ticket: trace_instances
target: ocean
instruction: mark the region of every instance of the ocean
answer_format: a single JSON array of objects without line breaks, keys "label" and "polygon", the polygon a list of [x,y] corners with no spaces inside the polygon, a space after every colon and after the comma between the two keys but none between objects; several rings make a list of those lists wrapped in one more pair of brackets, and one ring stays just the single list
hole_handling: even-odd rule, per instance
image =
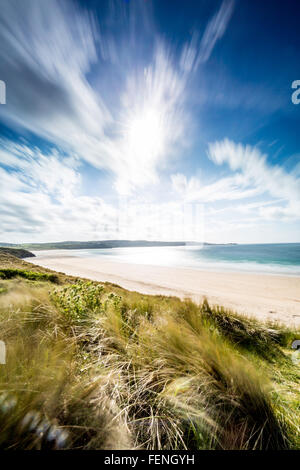
[{"label": "ocean", "polygon": [[[102,259],[128,263],[175,267],[181,267],[217,271],[237,271],[272,274],[300,275],[300,243],[280,244],[253,244],[188,246],[166,247],[136,247],[124,248],[77,250],[64,250],[64,254],[82,257],[99,257],[99,263]],[[61,254],[62,250],[57,250]]]}]

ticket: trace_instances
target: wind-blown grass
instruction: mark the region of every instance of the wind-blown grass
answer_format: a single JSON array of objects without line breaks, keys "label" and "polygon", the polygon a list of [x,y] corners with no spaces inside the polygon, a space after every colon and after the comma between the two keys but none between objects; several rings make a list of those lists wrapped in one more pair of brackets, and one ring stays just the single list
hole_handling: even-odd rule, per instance
[{"label": "wind-blown grass", "polygon": [[255,320],[237,315],[220,308],[211,308],[206,301],[200,307],[191,302],[169,297],[140,295],[108,284],[81,281],[55,286],[48,282],[33,283],[25,279],[0,280],[0,338],[7,344],[7,364],[0,366],[0,447],[4,449],[54,449],[61,448],[84,449],[142,448],[155,449],[278,449],[299,448],[299,367],[290,359],[288,346],[291,338],[299,337],[299,333],[274,325],[265,325]]},{"label": "wind-blown grass", "polygon": [[7,268],[4,268],[0,269],[0,279],[11,279],[17,277],[21,277],[29,280],[36,281],[47,281],[57,283],[59,278],[55,275],[57,274],[42,273],[36,272],[29,270],[17,269]]}]

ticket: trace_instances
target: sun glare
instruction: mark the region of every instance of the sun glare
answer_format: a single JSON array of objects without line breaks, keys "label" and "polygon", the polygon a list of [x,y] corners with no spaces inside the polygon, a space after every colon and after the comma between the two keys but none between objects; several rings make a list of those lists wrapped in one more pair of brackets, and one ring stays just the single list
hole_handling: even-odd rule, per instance
[{"label": "sun glare", "polygon": [[129,120],[127,131],[127,137],[128,151],[130,152],[131,156],[138,159],[137,161],[142,160],[146,162],[150,160],[156,160],[161,154],[164,148],[165,138],[165,131],[162,117],[158,110],[154,109],[148,109],[140,113],[138,113]]}]

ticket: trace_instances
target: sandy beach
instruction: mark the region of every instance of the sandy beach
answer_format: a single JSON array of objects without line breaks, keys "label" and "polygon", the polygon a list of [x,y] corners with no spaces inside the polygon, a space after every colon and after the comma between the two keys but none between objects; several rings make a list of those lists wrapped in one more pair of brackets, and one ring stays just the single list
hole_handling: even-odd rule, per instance
[{"label": "sandy beach", "polygon": [[300,277],[232,272],[218,272],[204,271],[188,268],[175,268],[124,263],[89,257],[85,258],[73,256],[65,251],[60,254],[50,252],[35,252],[37,258],[29,259],[32,263],[67,274],[83,277],[98,281],[115,283],[127,289],[147,294],[158,294],[176,296],[183,298],[190,298],[197,302],[206,297],[211,304],[223,305],[240,313],[255,316],[262,320],[278,321],[290,325],[300,325]]}]

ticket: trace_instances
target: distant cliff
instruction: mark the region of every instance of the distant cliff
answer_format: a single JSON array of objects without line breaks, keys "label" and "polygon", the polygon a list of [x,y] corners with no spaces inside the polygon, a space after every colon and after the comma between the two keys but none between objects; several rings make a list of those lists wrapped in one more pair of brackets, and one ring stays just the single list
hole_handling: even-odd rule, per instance
[{"label": "distant cliff", "polygon": [[59,242],[39,243],[35,243],[15,245],[10,245],[32,250],[40,250],[63,249],[103,249],[107,248],[128,247],[146,247],[169,246],[181,246],[185,245],[185,242],[163,242],[159,241],[131,240],[103,240],[101,241],[71,241]]},{"label": "distant cliff", "polygon": [[9,254],[21,259],[25,258],[34,257],[36,256],[32,253],[24,249],[13,248],[5,247],[0,247],[0,254]]},{"label": "distant cliff", "polygon": [[[202,244],[199,242],[191,242],[179,241],[173,242],[138,240],[101,240],[99,241],[71,241],[57,242],[35,243],[18,244],[20,245],[5,243],[0,243],[4,248],[20,248],[32,250],[40,250],[63,249],[102,249],[109,248],[132,247],[152,247],[175,246],[186,246],[184,245],[192,246]],[[204,242],[203,245],[215,245],[217,244]],[[229,243],[229,245],[233,244],[235,243]]]}]

